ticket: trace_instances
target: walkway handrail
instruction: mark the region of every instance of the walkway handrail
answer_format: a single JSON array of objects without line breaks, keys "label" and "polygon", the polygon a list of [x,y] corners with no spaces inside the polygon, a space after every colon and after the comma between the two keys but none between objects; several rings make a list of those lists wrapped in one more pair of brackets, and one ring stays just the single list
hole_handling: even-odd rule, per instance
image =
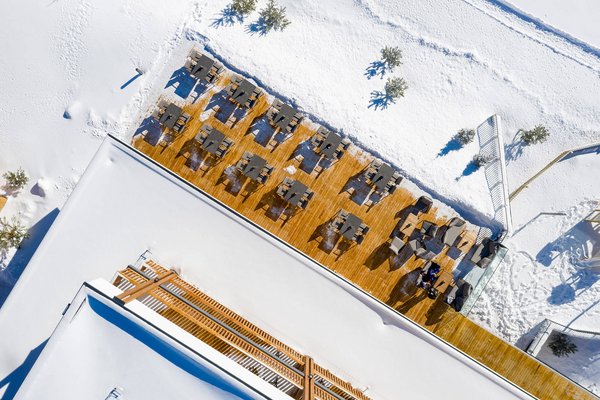
[{"label": "walkway handrail", "polygon": [[594,147],[600,146],[600,142],[597,143],[583,146],[562,152],[556,158],[551,161],[538,172],[520,186],[510,194],[509,199],[511,201],[526,188],[528,187],[530,183],[536,179],[551,167],[562,160],[567,156],[577,151],[579,151]]}]

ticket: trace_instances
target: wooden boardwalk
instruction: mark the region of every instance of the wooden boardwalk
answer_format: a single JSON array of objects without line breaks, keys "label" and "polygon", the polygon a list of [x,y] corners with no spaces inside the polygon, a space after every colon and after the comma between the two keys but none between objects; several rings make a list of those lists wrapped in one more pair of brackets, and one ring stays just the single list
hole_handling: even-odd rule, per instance
[{"label": "wooden boardwalk", "polygon": [[[415,287],[415,281],[423,261],[412,257],[406,262],[390,255],[386,242],[400,220],[401,211],[416,201],[415,196],[401,185],[399,189],[372,207],[356,204],[344,190],[369,164],[374,156],[353,145],[339,161],[319,174],[303,172],[293,156],[314,133],[318,127],[305,120],[289,139],[273,150],[269,150],[255,141],[255,136],[248,134],[249,126],[269,108],[270,99],[263,95],[249,114],[231,129],[205,110],[213,95],[229,84],[232,75],[225,73],[213,88],[193,103],[187,102],[182,109],[193,116],[182,134],[155,145],[149,144],[140,133],[131,140],[134,147],[199,188],[245,216],[315,260],[351,281],[369,293],[539,398],[574,399],[591,399],[596,398],[546,367],[523,352],[508,344],[449,308],[443,301],[443,294],[435,301],[428,298],[425,292]],[[216,165],[194,171],[185,165],[190,153],[186,151],[192,138],[196,135],[205,122],[223,132],[236,143],[231,151]],[[246,194],[247,184],[238,192],[226,183],[224,170],[239,160],[246,150],[265,158],[275,169],[267,183]],[[359,216],[371,228],[362,244],[349,247],[334,245],[323,228],[341,208]],[[288,176],[300,180],[316,193],[306,209],[286,218],[282,205],[274,194],[278,185]],[[444,269],[440,280],[449,281],[456,262],[445,255],[445,251],[435,259]],[[435,206],[419,219],[443,224],[448,219],[436,215],[437,210]],[[470,226],[471,230],[466,236],[468,249],[475,241],[477,227]]]}]

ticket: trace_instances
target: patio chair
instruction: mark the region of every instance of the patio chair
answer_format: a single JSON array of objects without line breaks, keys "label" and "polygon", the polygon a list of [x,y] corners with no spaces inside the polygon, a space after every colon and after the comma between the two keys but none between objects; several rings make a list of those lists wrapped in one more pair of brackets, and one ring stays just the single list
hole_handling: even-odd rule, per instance
[{"label": "patio chair", "polygon": [[421,230],[420,229],[421,234],[426,235],[430,237],[435,237],[438,230],[438,226],[437,225],[433,223],[428,221],[424,221]]},{"label": "patio chair", "polygon": [[276,194],[281,197],[283,197],[285,194],[287,190],[285,186],[282,184],[277,187]]},{"label": "patio chair", "polygon": [[351,141],[349,139],[345,138],[341,140],[341,146],[343,150],[347,150],[351,144]]},{"label": "patio chair", "polygon": [[490,239],[484,239],[475,249],[470,259],[473,263],[482,268],[487,268],[491,262],[499,246],[498,243]]},{"label": "patio chair", "polygon": [[460,278],[456,284],[449,293],[446,298],[446,303],[450,305],[458,312],[460,312],[464,304],[471,294],[473,290],[472,285]]},{"label": "patio chair", "polygon": [[431,208],[433,203],[432,199],[427,196],[421,196],[417,201],[415,204],[414,209],[416,214],[421,213],[427,213],[429,212]]},{"label": "patio chair", "polygon": [[394,237],[391,241],[389,245],[389,249],[395,254],[398,255],[400,251],[405,245],[406,244],[403,240],[398,237]]}]

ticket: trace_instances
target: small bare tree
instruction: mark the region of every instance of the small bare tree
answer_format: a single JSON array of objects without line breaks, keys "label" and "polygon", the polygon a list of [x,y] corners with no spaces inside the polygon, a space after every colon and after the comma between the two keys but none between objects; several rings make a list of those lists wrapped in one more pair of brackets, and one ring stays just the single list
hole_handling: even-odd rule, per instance
[{"label": "small bare tree", "polygon": [[260,11],[260,21],[263,28],[266,33],[272,29],[282,31],[291,23],[286,17],[286,7],[279,7],[275,1],[276,0],[269,0],[265,8]]},{"label": "small bare tree", "polygon": [[14,215],[11,219],[0,218],[0,251],[6,252],[12,248],[19,248],[22,241],[29,237],[27,230]]},{"label": "small bare tree", "polygon": [[471,129],[462,129],[457,132],[457,133],[454,138],[457,141],[463,146],[468,144],[472,142],[474,140],[475,134],[475,130]]},{"label": "small bare tree", "polygon": [[381,51],[382,60],[387,66],[390,71],[393,71],[395,67],[401,66],[402,62],[402,52],[399,47],[385,46]]},{"label": "small bare tree", "polygon": [[256,9],[257,0],[233,0],[229,8],[240,16],[244,17],[248,15]]},{"label": "small bare tree", "polygon": [[388,78],[388,79],[385,85],[385,92],[386,96],[394,100],[400,97],[404,97],[405,92],[408,87],[406,81],[402,78],[396,77]]},{"label": "small bare tree", "polygon": [[547,128],[542,125],[536,125],[533,129],[529,130],[522,130],[521,137],[527,146],[528,145],[542,143],[546,141],[550,134]]},{"label": "small bare tree", "polygon": [[11,172],[10,171],[3,174],[3,176],[6,181],[5,188],[10,191],[17,191],[21,189],[26,185],[29,180],[25,172],[21,167],[17,171]]}]

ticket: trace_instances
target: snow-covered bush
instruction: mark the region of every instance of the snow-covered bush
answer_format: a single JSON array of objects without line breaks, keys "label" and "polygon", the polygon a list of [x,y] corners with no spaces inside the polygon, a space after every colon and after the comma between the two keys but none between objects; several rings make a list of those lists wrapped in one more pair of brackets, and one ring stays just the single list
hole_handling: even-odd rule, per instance
[{"label": "snow-covered bush", "polygon": [[562,333],[557,333],[549,345],[549,347],[554,355],[558,357],[564,357],[576,352],[578,350],[577,345],[570,340],[568,336]]},{"label": "snow-covered bush", "polygon": [[277,30],[282,31],[291,23],[286,17],[286,7],[279,7],[275,1],[276,0],[269,0],[265,8],[260,11],[260,20],[261,24],[264,28],[264,31],[267,32],[273,29]]},{"label": "snow-covered bush", "polygon": [[472,160],[473,164],[478,168],[486,166],[488,164],[493,161],[493,158],[489,156],[479,153],[475,154]]},{"label": "snow-covered bush", "polygon": [[471,129],[460,129],[455,136],[455,140],[459,142],[462,146],[466,145],[470,143],[474,140],[475,134],[475,130]]},{"label": "snow-covered bush", "polygon": [[6,181],[5,186],[7,190],[13,191],[17,191],[24,187],[27,183],[29,179],[23,169],[19,168],[17,171],[11,172],[6,172],[3,176]]},{"label": "snow-covered bush", "polygon": [[408,86],[403,78],[396,77],[388,78],[388,79],[385,85],[385,95],[394,100],[400,97],[404,97],[405,92]]},{"label": "snow-covered bush", "polygon": [[256,9],[257,0],[233,0],[230,6],[230,9],[242,17],[246,16]]},{"label": "snow-covered bush", "polygon": [[386,46],[381,50],[381,54],[382,60],[387,66],[390,71],[393,71],[394,68],[400,66],[402,63],[402,51],[397,47]]},{"label": "snow-covered bush", "polygon": [[530,130],[526,131],[522,131],[521,136],[522,140],[528,145],[542,143],[546,141],[550,134],[547,128],[542,125],[538,125]]},{"label": "snow-covered bush", "polygon": [[14,217],[13,216],[10,220],[5,218],[0,218],[0,250],[5,252],[13,248],[19,248],[22,241],[29,236],[25,227],[21,224],[19,220]]}]

